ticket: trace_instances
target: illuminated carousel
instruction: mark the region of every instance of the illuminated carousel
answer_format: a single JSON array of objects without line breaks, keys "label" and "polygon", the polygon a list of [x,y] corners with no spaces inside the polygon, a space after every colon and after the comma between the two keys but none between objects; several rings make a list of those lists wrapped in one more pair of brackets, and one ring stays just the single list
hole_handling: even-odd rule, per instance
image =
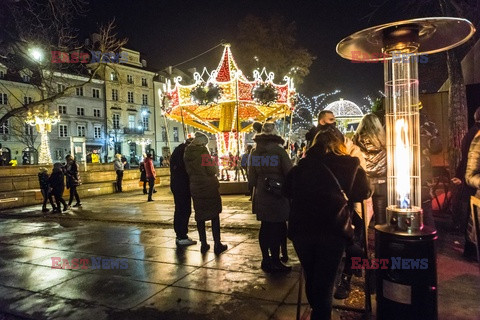
[{"label": "illuminated carousel", "polygon": [[164,108],[164,115],[183,124],[216,135],[218,155],[221,157],[230,154],[239,155],[243,152],[245,144],[245,133],[252,131],[252,124],[256,121],[262,122],[281,119],[291,114],[295,92],[292,79],[284,77],[285,84],[277,84],[273,82],[274,76],[273,72],[267,73],[264,68],[261,72],[255,70],[253,81],[249,81],[238,67],[227,44],[224,49],[220,62],[217,68],[209,73],[205,68],[201,74],[197,72],[194,75],[195,83],[191,85],[180,84],[182,78],[178,77],[174,79],[174,88],[168,81],[165,96],[169,102]]}]

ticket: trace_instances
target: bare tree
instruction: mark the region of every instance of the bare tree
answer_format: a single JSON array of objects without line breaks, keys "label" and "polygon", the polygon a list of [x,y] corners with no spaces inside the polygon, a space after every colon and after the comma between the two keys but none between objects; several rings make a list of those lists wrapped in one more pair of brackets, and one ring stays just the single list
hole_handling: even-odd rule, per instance
[{"label": "bare tree", "polygon": [[[4,82],[0,80],[0,90],[8,94],[10,104],[0,111],[0,124],[13,116],[24,116],[29,111],[37,109],[48,109],[48,105],[60,98],[74,94],[76,89],[81,87],[99,77],[98,73],[106,63],[99,63],[87,66],[87,61],[78,61],[78,57],[85,57],[89,49],[101,50],[101,52],[116,52],[126,43],[127,39],[117,40],[113,31],[115,26],[113,21],[100,28],[98,41],[91,46],[78,45],[76,30],[72,26],[73,21],[85,12],[86,1],[82,0],[12,0],[2,2],[0,9],[0,38],[0,63],[7,67],[8,73],[4,80],[27,82],[39,91],[40,98],[28,103],[23,102],[24,92],[13,91]],[[78,63],[60,63],[49,57],[52,52],[62,52],[68,57],[76,57]],[[67,79],[67,75],[82,75],[82,81],[73,83]]]}]

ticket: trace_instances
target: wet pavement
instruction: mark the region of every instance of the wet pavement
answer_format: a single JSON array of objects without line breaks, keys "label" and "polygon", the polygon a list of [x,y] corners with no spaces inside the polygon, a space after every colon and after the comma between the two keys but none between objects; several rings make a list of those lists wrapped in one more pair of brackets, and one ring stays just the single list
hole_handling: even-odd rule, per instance
[{"label": "wet pavement", "polygon": [[[290,264],[294,267],[292,273],[269,275],[260,270],[261,257],[257,239],[259,223],[251,213],[248,197],[238,195],[222,196],[225,211],[221,214],[222,239],[230,248],[219,256],[214,255],[213,248],[202,256],[199,244],[177,249],[173,227],[173,199],[167,188],[162,188],[154,196],[155,202],[146,202],[146,196],[137,192],[117,194],[85,199],[82,207],[62,214],[42,214],[39,206],[0,211],[0,320],[24,318],[41,319],[249,319],[295,319],[300,267],[293,248],[289,243]],[[477,299],[480,294],[480,280],[478,265],[460,258],[460,236],[446,232],[439,235],[438,248],[439,319],[480,319],[480,307]],[[354,290],[347,304],[362,306],[361,278],[354,278]],[[52,258],[67,259],[71,267],[79,265],[77,269],[52,269]],[[362,315],[350,312],[334,311],[334,319],[360,319]],[[192,216],[189,236],[198,239]],[[302,314],[307,314],[307,303],[303,294]],[[206,230],[208,239],[213,244],[210,230]]]}]

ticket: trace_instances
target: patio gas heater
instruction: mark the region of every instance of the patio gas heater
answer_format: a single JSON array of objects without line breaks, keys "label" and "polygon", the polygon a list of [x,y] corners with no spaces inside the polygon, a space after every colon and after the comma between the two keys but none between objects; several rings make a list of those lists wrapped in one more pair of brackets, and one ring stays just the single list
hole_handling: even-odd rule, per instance
[{"label": "patio gas heater", "polygon": [[421,158],[419,113],[418,72],[418,62],[421,55],[426,55],[448,50],[465,42],[474,34],[475,29],[469,21],[464,19],[444,17],[435,17],[400,21],[369,28],[358,32],[342,40],[337,46],[337,53],[344,58],[364,62],[384,61],[385,105],[387,152],[387,187],[388,191],[387,224],[376,226],[376,258],[389,259],[389,269],[378,269],[376,275],[377,319],[437,319],[437,290],[435,246],[436,230],[423,225],[423,213],[421,207]]}]

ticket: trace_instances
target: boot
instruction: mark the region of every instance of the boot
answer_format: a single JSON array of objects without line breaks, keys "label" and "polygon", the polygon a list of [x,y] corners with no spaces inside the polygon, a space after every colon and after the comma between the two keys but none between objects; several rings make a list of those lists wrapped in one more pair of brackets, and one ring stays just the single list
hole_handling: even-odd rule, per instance
[{"label": "boot", "polygon": [[272,259],[271,262],[271,271],[273,272],[284,273],[282,272],[286,273],[290,272],[292,269],[292,267],[284,264],[278,259]]},{"label": "boot", "polygon": [[214,248],[214,252],[217,256],[218,255],[227,250],[228,248],[228,246],[224,244],[223,244],[220,242],[216,243],[215,242]]},{"label": "boot", "polygon": [[205,241],[206,242],[202,242],[201,246],[201,250],[200,250],[202,254],[204,254],[210,249],[210,245]]},{"label": "boot", "polygon": [[351,289],[350,283],[352,275],[342,274],[340,283],[337,288],[334,294],[334,298],[337,299],[345,299],[349,296]]},{"label": "boot", "polygon": [[49,211],[46,207],[42,207],[42,212],[44,212],[44,213]]}]

